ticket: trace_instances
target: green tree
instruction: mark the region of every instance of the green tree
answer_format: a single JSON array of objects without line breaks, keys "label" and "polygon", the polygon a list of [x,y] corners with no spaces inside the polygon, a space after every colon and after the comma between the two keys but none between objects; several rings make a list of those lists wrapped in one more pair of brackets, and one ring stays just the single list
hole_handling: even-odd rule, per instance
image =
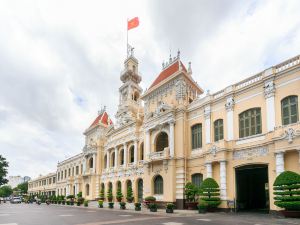
[{"label": "green tree", "polygon": [[221,203],[220,198],[220,191],[219,186],[216,181],[212,178],[206,178],[202,183],[200,189],[201,200],[203,200],[206,204],[207,202],[207,208],[211,209],[216,208],[217,208],[220,203]]},{"label": "green tree", "polygon": [[26,194],[28,190],[28,182],[24,182],[20,184],[19,183],[15,189],[14,187],[14,190],[19,191],[23,194]]},{"label": "green tree", "polygon": [[10,186],[6,185],[1,187],[0,188],[0,197],[9,197],[13,192],[12,188]]},{"label": "green tree", "polygon": [[9,181],[5,178],[7,174],[7,169],[9,165],[5,158],[1,155],[0,156],[0,186],[7,183]]}]

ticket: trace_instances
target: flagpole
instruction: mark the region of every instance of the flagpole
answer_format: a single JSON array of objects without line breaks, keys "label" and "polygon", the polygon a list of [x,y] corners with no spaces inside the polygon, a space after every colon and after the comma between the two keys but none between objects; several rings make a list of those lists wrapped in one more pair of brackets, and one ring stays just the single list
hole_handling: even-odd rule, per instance
[{"label": "flagpole", "polygon": [[128,17],[127,19],[126,29],[127,31],[127,45],[126,46],[127,52],[126,53],[128,58]]}]

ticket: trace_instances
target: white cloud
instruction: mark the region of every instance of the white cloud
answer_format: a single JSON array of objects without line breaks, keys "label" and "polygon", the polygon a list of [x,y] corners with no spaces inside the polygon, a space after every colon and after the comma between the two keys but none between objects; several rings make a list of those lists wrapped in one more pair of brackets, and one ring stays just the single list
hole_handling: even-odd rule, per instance
[{"label": "white cloud", "polygon": [[126,19],[139,16],[141,26],[129,32],[129,42],[134,45],[140,64],[140,71],[143,75],[142,85],[144,89],[149,86],[161,69],[161,62],[168,58],[170,45],[174,55],[180,47],[184,63],[191,59],[195,78],[202,87],[215,91],[292,56],[299,54],[300,46],[299,12],[300,4],[297,0],[283,1],[182,1],[95,1],[15,1],[7,0],[0,3],[0,152],[10,161],[9,175],[26,175],[35,176],[55,170],[56,162],[67,157],[80,152],[84,143],[83,131],[87,128],[96,116],[101,105],[106,105],[111,117],[115,114],[118,102],[118,89],[121,84],[119,77],[126,51]]}]

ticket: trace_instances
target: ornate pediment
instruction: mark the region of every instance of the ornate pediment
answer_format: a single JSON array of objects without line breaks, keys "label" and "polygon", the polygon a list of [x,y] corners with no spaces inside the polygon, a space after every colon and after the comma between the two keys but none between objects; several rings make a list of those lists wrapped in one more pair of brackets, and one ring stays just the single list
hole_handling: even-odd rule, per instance
[{"label": "ornate pediment", "polygon": [[281,138],[281,139],[285,139],[288,140],[288,143],[292,143],[294,138],[297,136],[300,136],[300,130],[295,130],[292,128],[288,128],[288,129],[284,131],[284,133]]}]

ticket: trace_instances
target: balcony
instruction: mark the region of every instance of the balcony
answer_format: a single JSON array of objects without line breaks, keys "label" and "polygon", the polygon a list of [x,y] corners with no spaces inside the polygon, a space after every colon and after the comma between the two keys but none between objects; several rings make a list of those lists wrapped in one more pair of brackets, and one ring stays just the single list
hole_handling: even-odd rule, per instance
[{"label": "balcony", "polygon": [[155,152],[151,152],[149,155],[149,159],[152,161],[157,161],[161,160],[166,159],[169,157],[169,147],[165,147],[163,151]]}]

